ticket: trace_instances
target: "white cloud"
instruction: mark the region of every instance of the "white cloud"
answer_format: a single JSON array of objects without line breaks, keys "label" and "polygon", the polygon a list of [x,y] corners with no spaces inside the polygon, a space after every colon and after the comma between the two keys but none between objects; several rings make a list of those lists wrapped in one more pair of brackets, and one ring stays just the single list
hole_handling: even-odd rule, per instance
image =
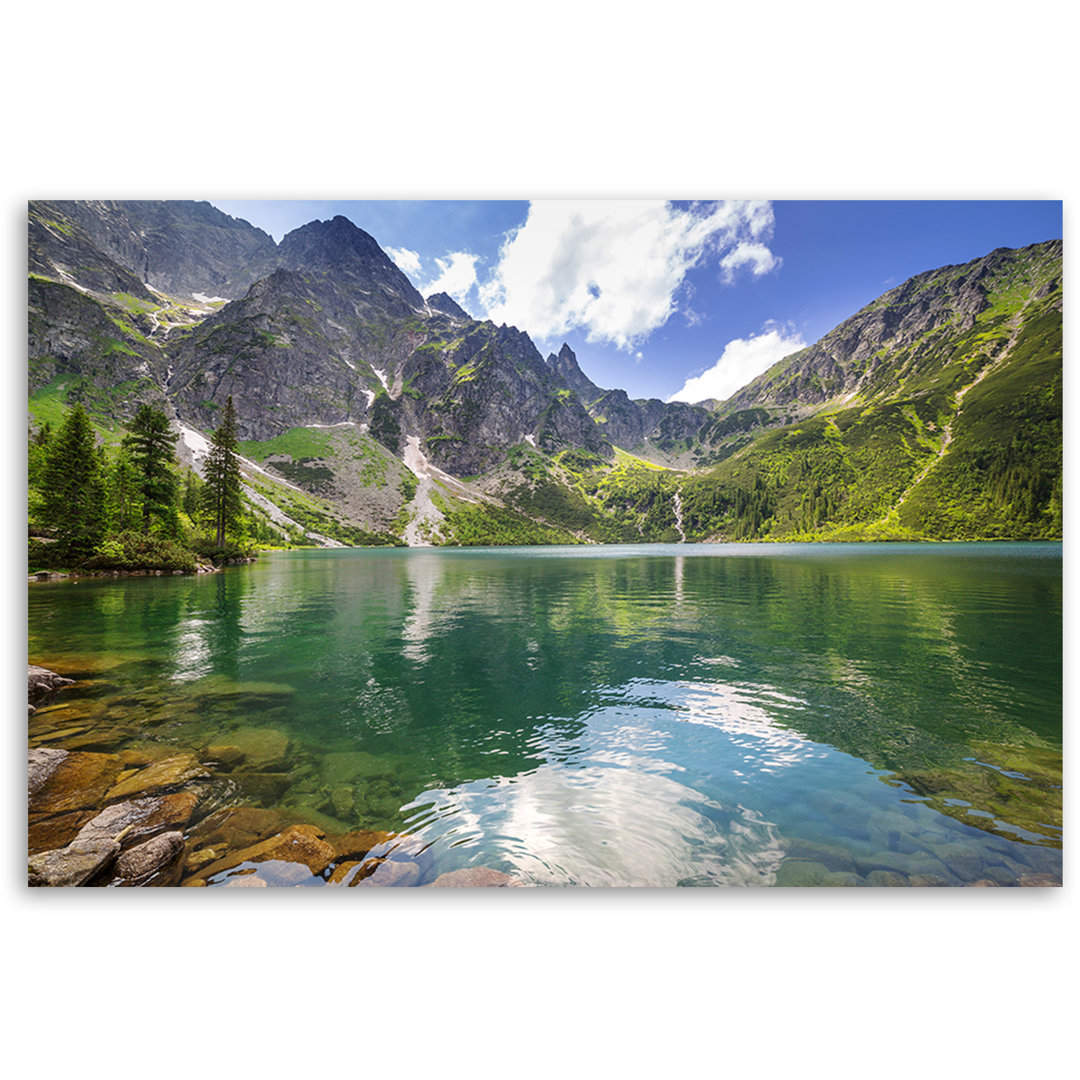
[{"label": "white cloud", "polygon": [[738,269],[744,266],[751,266],[754,277],[760,276],[779,266],[780,261],[765,245],[758,242],[743,242],[723,257],[720,264],[724,274],[724,280],[729,283],[733,280]]},{"label": "white cloud", "polygon": [[524,224],[509,235],[500,252],[500,261],[491,277],[479,287],[481,303],[490,319],[515,325],[542,341],[558,339],[574,329],[582,331],[590,342],[612,344],[629,351],[678,311],[677,295],[688,271],[708,258],[718,258],[727,281],[743,266],[750,266],[757,276],[780,264],[765,245],[774,224],[769,203],[728,202],[697,204],[682,210],[662,201],[615,201],[533,201]]},{"label": "white cloud", "polygon": [[473,285],[477,283],[476,266],[480,256],[464,252],[454,252],[443,258],[436,258],[435,262],[438,269],[438,276],[419,290],[427,297],[435,293],[444,292],[460,302],[464,302]]},{"label": "white cloud", "polygon": [[667,400],[694,403],[712,398],[722,402],[785,356],[806,347],[806,343],[798,333],[791,330],[772,328],[745,339],[736,339],[728,343],[718,361],[701,375],[687,379],[683,387]]},{"label": "white cloud", "polygon": [[419,275],[421,270],[421,261],[418,253],[405,248],[396,249],[388,246],[384,251],[404,273],[409,276]]}]

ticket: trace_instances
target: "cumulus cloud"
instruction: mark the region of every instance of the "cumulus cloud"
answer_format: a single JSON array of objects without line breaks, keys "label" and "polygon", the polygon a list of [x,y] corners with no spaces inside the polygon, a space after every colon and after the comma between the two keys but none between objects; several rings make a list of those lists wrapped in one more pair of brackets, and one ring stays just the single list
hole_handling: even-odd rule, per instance
[{"label": "cumulus cloud", "polygon": [[708,258],[717,260],[726,281],[746,266],[757,276],[780,264],[766,245],[774,225],[769,203],[741,202],[698,203],[682,209],[663,201],[533,201],[525,223],[508,236],[493,274],[478,288],[481,304],[489,318],[520,327],[542,341],[556,340],[577,329],[592,343],[614,345],[629,352],[679,310],[677,295],[688,271]]},{"label": "cumulus cloud", "polygon": [[444,292],[460,302],[464,302],[477,279],[476,267],[480,256],[464,252],[453,252],[442,258],[434,259],[439,275],[420,289],[423,294],[429,296],[435,293]]},{"label": "cumulus cloud", "polygon": [[806,347],[806,343],[796,331],[774,327],[745,339],[736,339],[728,343],[718,361],[701,375],[689,378],[681,389],[667,400],[694,403],[712,398],[722,402],[785,356]]},{"label": "cumulus cloud", "polygon": [[408,276],[415,277],[421,273],[421,261],[418,253],[409,249],[386,247],[385,252],[402,271]]},{"label": "cumulus cloud", "polygon": [[777,267],[781,261],[761,242],[743,242],[723,257],[720,263],[725,281],[730,284],[739,268],[750,267],[755,277],[765,274]]}]

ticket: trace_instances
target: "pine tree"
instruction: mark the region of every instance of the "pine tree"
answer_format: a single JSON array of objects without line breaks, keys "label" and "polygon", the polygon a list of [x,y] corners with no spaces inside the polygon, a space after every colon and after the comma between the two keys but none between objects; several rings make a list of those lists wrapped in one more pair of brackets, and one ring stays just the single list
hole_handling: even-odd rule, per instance
[{"label": "pine tree", "polygon": [[117,450],[107,472],[108,498],[112,530],[123,532],[134,527],[137,503],[140,492],[141,476],[127,448],[122,444]]},{"label": "pine tree", "polygon": [[41,517],[45,525],[55,530],[63,554],[77,560],[89,557],[104,537],[106,528],[105,487],[93,432],[83,406],[77,405],[56,434],[49,441],[44,464]]},{"label": "pine tree", "polygon": [[218,548],[224,547],[226,533],[236,530],[242,515],[241,482],[237,445],[236,415],[231,395],[226,402],[222,423],[214,433],[204,469],[206,486],[205,493],[207,515],[215,531],[215,543]]},{"label": "pine tree", "polygon": [[169,430],[168,419],[163,412],[147,404],[141,404],[129,428],[129,433],[124,440],[124,444],[139,475],[139,487],[142,498],[143,531],[149,533],[151,516],[162,521],[170,533],[176,533],[176,514],[177,482],[174,470],[177,463],[174,446],[178,436]]}]

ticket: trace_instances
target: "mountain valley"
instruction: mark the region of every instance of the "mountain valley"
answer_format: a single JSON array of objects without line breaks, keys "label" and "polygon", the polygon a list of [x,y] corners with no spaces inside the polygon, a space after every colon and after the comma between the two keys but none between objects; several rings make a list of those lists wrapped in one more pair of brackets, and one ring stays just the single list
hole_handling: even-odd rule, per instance
[{"label": "mountain valley", "polygon": [[424,298],[372,237],[343,217],[308,223],[276,243],[269,235],[202,202],[33,202],[29,206],[28,385],[31,432],[82,403],[105,444],[118,443],[140,402],[161,407],[179,434],[182,463],[200,472],[227,398],[236,404],[245,493],[252,507],[285,541],[318,544],[507,544],[725,540],[1060,539],[1062,532],[1062,243],[1052,241],[922,273],[885,293],[812,345],[781,360],[726,401],[697,404],[636,399],[592,383],[568,345],[544,358],[524,331],[472,318],[445,292]]}]

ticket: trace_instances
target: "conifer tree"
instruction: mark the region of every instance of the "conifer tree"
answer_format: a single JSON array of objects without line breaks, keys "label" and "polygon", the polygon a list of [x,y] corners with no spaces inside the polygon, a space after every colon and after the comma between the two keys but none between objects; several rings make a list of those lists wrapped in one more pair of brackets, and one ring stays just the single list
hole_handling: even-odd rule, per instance
[{"label": "conifer tree", "polygon": [[129,433],[124,440],[124,444],[139,475],[139,487],[142,498],[143,532],[149,532],[151,515],[165,523],[168,531],[175,534],[176,518],[177,481],[174,469],[177,463],[174,446],[178,436],[169,430],[168,419],[163,412],[147,404],[141,404],[129,428]]},{"label": "conifer tree", "polygon": [[63,554],[77,560],[89,557],[104,537],[106,529],[105,487],[93,432],[83,407],[78,404],[48,443],[44,467],[41,516],[44,523],[55,530]]},{"label": "conifer tree", "polygon": [[126,446],[120,445],[107,471],[108,500],[112,531],[125,531],[132,528],[135,523],[141,476]]},{"label": "conifer tree", "polygon": [[240,521],[242,510],[240,469],[237,453],[237,438],[236,415],[231,394],[226,401],[222,423],[214,433],[204,469],[206,487],[205,494],[207,514],[215,531],[215,543],[218,548],[224,547],[226,532],[235,531]]}]

